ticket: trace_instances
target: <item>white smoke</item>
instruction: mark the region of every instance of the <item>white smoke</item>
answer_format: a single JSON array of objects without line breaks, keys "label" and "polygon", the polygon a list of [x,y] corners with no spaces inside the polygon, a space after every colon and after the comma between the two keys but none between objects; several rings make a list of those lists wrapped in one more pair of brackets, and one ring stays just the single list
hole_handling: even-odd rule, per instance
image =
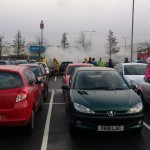
[{"label": "white smoke", "polygon": [[69,48],[63,49],[59,47],[48,47],[45,52],[45,56],[47,60],[49,66],[52,66],[53,64],[53,59],[56,58],[60,64],[63,61],[68,61],[79,62],[83,62],[84,60],[84,58],[88,58],[89,56],[88,52],[82,51],[84,50],[79,50],[75,48]]}]

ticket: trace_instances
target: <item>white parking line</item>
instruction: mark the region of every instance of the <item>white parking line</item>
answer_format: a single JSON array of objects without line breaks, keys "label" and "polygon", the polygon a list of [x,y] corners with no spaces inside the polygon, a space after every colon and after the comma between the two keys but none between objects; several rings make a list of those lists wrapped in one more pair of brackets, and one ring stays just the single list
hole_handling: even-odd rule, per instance
[{"label": "white parking line", "polygon": [[41,148],[41,150],[47,150],[47,145],[49,132],[50,122],[51,117],[52,107],[54,95],[54,91],[53,89],[51,96],[50,103],[47,116],[45,127],[43,138]]},{"label": "white parking line", "polygon": [[67,103],[52,103],[55,105],[56,104],[61,105],[65,105]]},{"label": "white parking line", "polygon": [[150,126],[144,122],[143,121],[143,125],[150,130]]},{"label": "white parking line", "polygon": [[57,77],[56,75],[54,81],[56,81]]}]

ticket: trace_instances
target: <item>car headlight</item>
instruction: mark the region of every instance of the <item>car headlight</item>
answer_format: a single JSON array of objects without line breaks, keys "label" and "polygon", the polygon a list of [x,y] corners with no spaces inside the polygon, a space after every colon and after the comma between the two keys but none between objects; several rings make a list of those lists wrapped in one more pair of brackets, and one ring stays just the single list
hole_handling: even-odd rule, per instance
[{"label": "car headlight", "polygon": [[77,103],[74,103],[74,105],[75,109],[79,111],[80,112],[85,113],[89,113],[94,114],[96,112],[94,112],[88,108],[84,106]]},{"label": "car headlight", "polygon": [[129,110],[130,111],[126,112],[131,114],[132,113],[136,113],[140,112],[143,108],[143,106],[142,102],[139,102],[139,103]]}]

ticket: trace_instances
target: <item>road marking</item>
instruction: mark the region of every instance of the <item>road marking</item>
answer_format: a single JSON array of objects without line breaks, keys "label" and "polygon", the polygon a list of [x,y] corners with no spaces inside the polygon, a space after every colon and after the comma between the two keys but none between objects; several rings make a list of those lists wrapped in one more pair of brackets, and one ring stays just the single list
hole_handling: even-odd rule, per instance
[{"label": "road marking", "polygon": [[47,116],[45,127],[44,132],[42,143],[41,148],[41,150],[47,150],[48,135],[49,135],[50,121],[51,117],[52,107],[54,96],[54,91],[53,89],[51,96],[50,103]]},{"label": "road marking", "polygon": [[56,81],[57,76],[56,75],[54,81]]},{"label": "road marking", "polygon": [[150,126],[144,122],[143,121],[143,125],[150,130]]}]

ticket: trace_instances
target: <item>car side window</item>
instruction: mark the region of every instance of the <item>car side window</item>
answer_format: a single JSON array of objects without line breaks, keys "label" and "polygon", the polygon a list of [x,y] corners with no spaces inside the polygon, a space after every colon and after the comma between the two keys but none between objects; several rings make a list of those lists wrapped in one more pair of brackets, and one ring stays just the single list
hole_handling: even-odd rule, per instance
[{"label": "car side window", "polygon": [[29,69],[26,69],[24,73],[25,77],[26,80],[29,85],[32,81],[32,84],[36,84],[36,80],[37,81],[35,76],[33,72]]}]

